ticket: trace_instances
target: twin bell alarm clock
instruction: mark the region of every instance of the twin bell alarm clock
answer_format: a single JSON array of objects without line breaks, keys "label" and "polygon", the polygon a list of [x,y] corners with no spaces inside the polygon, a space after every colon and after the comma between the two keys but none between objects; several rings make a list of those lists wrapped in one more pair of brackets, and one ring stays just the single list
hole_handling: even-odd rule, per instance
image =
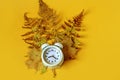
[{"label": "twin bell alarm clock", "polygon": [[61,66],[64,60],[64,56],[62,51],[63,45],[60,43],[55,43],[54,45],[50,45],[46,43],[41,46],[42,52],[41,57],[43,65],[50,68],[56,68],[60,66],[60,64]]}]

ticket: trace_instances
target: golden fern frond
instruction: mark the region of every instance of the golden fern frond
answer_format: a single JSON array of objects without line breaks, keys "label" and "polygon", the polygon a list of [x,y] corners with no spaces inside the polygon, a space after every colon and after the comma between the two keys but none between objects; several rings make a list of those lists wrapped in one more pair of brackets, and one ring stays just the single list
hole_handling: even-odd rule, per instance
[{"label": "golden fern frond", "polygon": [[61,22],[61,20],[59,16],[56,12],[56,11],[51,8],[49,8],[49,6],[47,4],[42,1],[44,0],[39,0],[39,13],[38,11],[39,16],[40,16],[44,19],[48,21],[46,22],[48,22],[50,26],[54,26],[57,27],[55,26]]},{"label": "golden fern frond", "polygon": [[[36,60],[35,54],[39,52],[39,55],[42,53],[39,51],[40,47],[42,44],[50,41],[54,41],[55,35],[57,33],[56,30],[61,21],[60,16],[52,9],[48,7],[49,6],[42,1],[44,0],[39,0],[39,10],[38,15],[41,17],[35,18],[28,17],[28,13],[25,13],[24,15],[24,19],[25,21],[23,26],[22,27],[22,28],[30,30],[21,36],[23,36],[23,38],[24,42],[30,45],[28,46],[31,50],[28,54],[27,58],[28,56],[28,58],[26,62],[26,65],[30,68],[31,68],[38,70],[41,66],[42,68],[41,64],[41,61],[40,60]],[[43,66],[42,73],[46,71],[46,67],[45,69]],[[54,31],[56,32],[53,32]]]},{"label": "golden fern frond", "polygon": [[80,14],[72,19],[72,20],[65,21],[63,25],[61,25],[61,28],[64,30],[60,33],[63,33],[61,39],[62,37],[61,43],[65,46],[63,50],[64,56],[65,54],[65,58],[66,60],[70,59],[74,59],[76,54],[77,54],[80,49],[81,51],[81,49],[83,45],[83,43],[78,39],[84,36],[78,33],[81,31],[82,27],[82,22],[85,15],[85,13],[83,9]]}]

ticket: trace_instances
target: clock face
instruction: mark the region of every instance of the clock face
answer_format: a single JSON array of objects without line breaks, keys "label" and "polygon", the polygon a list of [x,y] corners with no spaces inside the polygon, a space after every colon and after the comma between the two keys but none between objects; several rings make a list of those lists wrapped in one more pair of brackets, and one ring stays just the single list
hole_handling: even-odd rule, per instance
[{"label": "clock face", "polygon": [[59,50],[55,48],[51,47],[52,48],[48,48],[45,52],[44,57],[45,61],[49,64],[54,64],[58,62],[59,62],[60,58],[61,60],[61,55]]}]

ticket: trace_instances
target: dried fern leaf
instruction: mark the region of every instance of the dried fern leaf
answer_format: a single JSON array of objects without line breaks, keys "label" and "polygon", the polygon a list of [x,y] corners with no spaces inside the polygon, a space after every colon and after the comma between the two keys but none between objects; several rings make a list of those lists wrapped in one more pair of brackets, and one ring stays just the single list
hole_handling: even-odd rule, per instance
[{"label": "dried fern leaf", "polygon": [[80,30],[81,32],[82,28],[81,29],[82,25],[81,27],[83,19],[85,12],[84,14],[84,9],[79,15],[75,17],[71,20],[65,21],[63,25],[61,25],[61,28],[64,30],[60,33],[63,33],[63,36],[59,37],[61,36],[57,36],[57,40],[61,42],[62,43],[64,47],[63,51],[65,58],[65,60],[74,59],[79,50],[81,50],[81,49],[83,45],[80,44],[83,43],[79,41],[79,37],[80,38],[83,36],[80,34],[79,33]]},{"label": "dried fern leaf", "polygon": [[45,5],[47,4],[42,1],[44,0],[39,0],[39,13],[38,13],[41,17],[46,18],[49,16],[53,15],[54,13],[53,9],[49,8],[48,5]]},{"label": "dried fern leaf", "polygon": [[41,64],[40,54],[40,50],[38,50],[34,48],[32,49],[31,49],[27,56],[28,58],[27,62],[26,60],[26,66],[27,64],[28,68],[32,68],[36,70],[37,72],[39,70],[40,62]]},{"label": "dried fern leaf", "polygon": [[27,29],[31,29],[33,27],[27,26],[22,26],[22,28]]},{"label": "dried fern leaf", "polygon": [[22,35],[23,36],[27,36],[34,33],[35,32],[31,31],[29,32],[28,32]]},{"label": "dried fern leaf", "polygon": [[82,22],[85,15],[85,13],[84,8],[79,15],[73,18],[75,28],[76,27],[80,27]]},{"label": "dried fern leaf", "polygon": [[49,8],[47,4],[42,1],[44,0],[39,0],[39,13],[38,11],[39,16],[40,16],[44,19],[48,21],[49,25],[54,26],[55,26],[61,22],[61,18],[60,20],[58,13],[57,15],[56,11],[52,10],[54,9]]},{"label": "dried fern leaf", "polygon": [[30,45],[30,46],[34,46],[36,49],[41,48],[33,42],[30,42],[25,40],[24,42]]},{"label": "dried fern leaf", "polygon": [[28,46],[28,48],[33,49],[35,47],[33,46]]},{"label": "dried fern leaf", "polygon": [[30,36],[30,37],[25,38],[22,40],[26,40],[30,41],[34,40],[34,36]]},{"label": "dried fern leaf", "polygon": [[66,22],[64,22],[66,26],[70,27],[71,29],[72,25]]}]

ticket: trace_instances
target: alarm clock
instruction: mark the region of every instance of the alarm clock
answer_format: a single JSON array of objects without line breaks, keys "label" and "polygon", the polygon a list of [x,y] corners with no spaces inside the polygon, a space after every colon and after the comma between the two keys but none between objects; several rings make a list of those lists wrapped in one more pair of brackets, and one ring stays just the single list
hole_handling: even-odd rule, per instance
[{"label": "alarm clock", "polygon": [[50,45],[46,43],[41,46],[42,52],[41,57],[43,65],[50,68],[56,68],[61,66],[64,60],[64,56],[62,51],[63,45],[60,43],[55,43],[54,45]]}]

